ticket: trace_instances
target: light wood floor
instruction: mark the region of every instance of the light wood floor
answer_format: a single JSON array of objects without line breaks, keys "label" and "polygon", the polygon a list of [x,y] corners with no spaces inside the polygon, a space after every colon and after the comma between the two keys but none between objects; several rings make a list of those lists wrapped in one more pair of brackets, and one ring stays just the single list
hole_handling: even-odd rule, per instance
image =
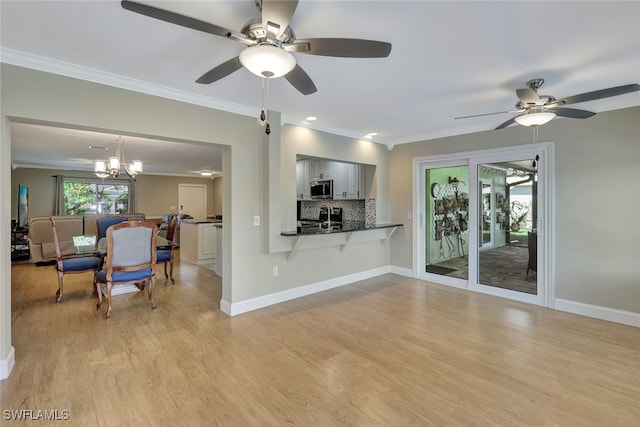
[{"label": "light wood floor", "polygon": [[[0,382],[0,410],[69,410],[70,420],[64,425],[87,426],[256,426],[625,426],[640,425],[640,329],[559,312],[389,274],[232,318],[220,313],[221,281],[212,271],[185,263],[177,267],[175,287],[161,277],[156,290],[157,310],[151,311],[146,293],[114,297],[112,319],[104,320],[104,311],[96,312],[89,275],[68,275],[63,303],[55,304],[56,277],[52,267],[14,266],[12,274],[12,329],[17,362],[9,379]],[[0,424],[10,426],[22,423],[3,420]]]}]

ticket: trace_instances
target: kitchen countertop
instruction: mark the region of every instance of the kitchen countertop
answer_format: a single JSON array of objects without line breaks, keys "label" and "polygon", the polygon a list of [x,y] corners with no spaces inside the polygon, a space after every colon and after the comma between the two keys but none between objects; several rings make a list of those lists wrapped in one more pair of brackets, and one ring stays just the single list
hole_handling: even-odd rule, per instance
[{"label": "kitchen countertop", "polygon": [[371,225],[365,225],[365,221],[342,221],[340,228],[332,222],[332,228],[321,228],[322,223],[318,222],[318,227],[313,227],[301,228],[299,223],[302,221],[298,221],[298,231],[286,231],[281,233],[282,236],[291,237],[313,235],[335,234],[340,233],[345,233],[357,231],[363,231],[403,226],[403,223],[378,223]]}]

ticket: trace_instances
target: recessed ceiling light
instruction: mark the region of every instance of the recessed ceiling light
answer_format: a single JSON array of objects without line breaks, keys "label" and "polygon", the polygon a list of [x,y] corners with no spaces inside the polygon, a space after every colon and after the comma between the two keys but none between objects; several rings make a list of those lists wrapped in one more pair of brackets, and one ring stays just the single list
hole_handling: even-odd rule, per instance
[{"label": "recessed ceiling light", "polygon": [[313,116],[309,116],[304,119],[308,121],[313,121],[317,120],[317,117]]},{"label": "recessed ceiling light", "polygon": [[373,133],[369,133],[363,137],[370,139],[374,136],[376,136],[379,134],[375,132],[371,132]]},{"label": "recessed ceiling light", "polygon": [[204,170],[200,172],[200,175],[203,176],[212,176],[213,174],[213,172],[208,170]]}]

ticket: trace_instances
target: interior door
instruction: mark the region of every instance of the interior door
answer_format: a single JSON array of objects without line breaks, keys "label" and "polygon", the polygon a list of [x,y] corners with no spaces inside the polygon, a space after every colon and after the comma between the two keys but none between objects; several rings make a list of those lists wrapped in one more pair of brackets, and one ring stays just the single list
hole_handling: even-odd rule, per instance
[{"label": "interior door", "polygon": [[207,203],[206,196],[206,185],[198,184],[178,184],[178,213],[191,215],[195,220],[202,221],[206,220],[206,207]]}]

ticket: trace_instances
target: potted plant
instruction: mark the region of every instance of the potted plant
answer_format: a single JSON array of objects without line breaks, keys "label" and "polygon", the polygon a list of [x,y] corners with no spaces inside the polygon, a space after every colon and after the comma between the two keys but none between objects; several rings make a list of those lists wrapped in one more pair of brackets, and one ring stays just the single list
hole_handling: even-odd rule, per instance
[{"label": "potted plant", "polygon": [[529,209],[520,202],[515,201],[511,203],[510,218],[510,228],[512,232],[517,232],[525,225],[526,221],[529,211]]}]

